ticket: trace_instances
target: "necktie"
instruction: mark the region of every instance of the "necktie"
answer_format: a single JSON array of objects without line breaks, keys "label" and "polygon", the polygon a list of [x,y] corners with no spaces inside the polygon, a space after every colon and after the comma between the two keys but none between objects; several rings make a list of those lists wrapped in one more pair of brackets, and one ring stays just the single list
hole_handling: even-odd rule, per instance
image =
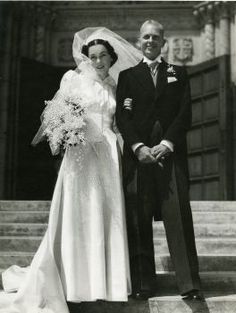
[{"label": "necktie", "polygon": [[154,85],[156,86],[157,71],[159,64],[159,63],[160,62],[156,61],[154,62],[153,62],[148,65],[150,69],[150,71]]},{"label": "necktie", "polygon": [[154,62],[153,62],[148,65],[150,69],[150,71],[152,75],[153,76],[157,75],[156,74],[159,63],[160,62],[156,61]]}]

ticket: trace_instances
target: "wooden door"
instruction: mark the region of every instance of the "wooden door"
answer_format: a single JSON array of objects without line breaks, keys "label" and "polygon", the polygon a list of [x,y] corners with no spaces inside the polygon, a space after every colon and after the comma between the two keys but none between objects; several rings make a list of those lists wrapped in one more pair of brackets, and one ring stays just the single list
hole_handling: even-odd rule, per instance
[{"label": "wooden door", "polygon": [[192,98],[193,121],[192,128],[188,135],[189,164],[191,185],[190,196],[192,200],[216,200],[231,199],[233,190],[232,184],[233,180],[233,163],[232,159],[233,155],[232,128],[232,109],[229,96],[230,84],[229,58],[224,56],[195,66],[189,69]]},{"label": "wooden door", "polygon": [[12,111],[12,118],[10,125],[12,136],[8,163],[10,162],[8,182],[9,187],[8,198],[22,200],[42,200],[51,199],[54,186],[57,174],[57,158],[52,156],[47,142],[45,141],[39,144],[35,147],[32,147],[31,142],[40,125],[40,116],[45,106],[44,101],[52,98],[57,90],[62,76],[66,69],[62,68],[56,68],[49,65],[25,58],[21,58],[18,62],[18,74],[16,88],[16,94],[14,98],[14,105]]}]

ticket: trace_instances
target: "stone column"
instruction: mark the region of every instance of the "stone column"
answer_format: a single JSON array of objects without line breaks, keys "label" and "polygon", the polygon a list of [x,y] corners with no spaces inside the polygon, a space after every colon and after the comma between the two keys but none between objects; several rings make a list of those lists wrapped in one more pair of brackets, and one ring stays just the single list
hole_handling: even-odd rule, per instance
[{"label": "stone column", "polygon": [[24,57],[31,57],[31,52],[30,54],[31,48],[30,37],[31,29],[32,25],[30,20],[29,22],[29,11],[30,9],[30,14],[32,9],[29,8],[29,4],[25,2],[19,2],[21,5],[21,22],[20,41],[20,55]]},{"label": "stone column", "polygon": [[45,30],[43,26],[41,25],[37,25],[36,30],[35,47],[35,59],[38,61],[43,62],[44,60],[44,38]]},{"label": "stone column", "polygon": [[29,2],[29,5],[27,2],[28,12],[28,17],[26,18],[27,22],[28,30],[28,57],[32,59],[34,59],[35,53],[35,46],[36,28],[36,20],[35,5],[33,2]]},{"label": "stone column", "polygon": [[0,99],[1,97],[0,106],[0,199],[4,199],[5,195],[6,183],[5,185],[6,169],[7,147],[9,145],[8,140],[8,123],[7,125],[8,117],[8,92],[10,76],[10,71],[9,67],[10,61],[11,36],[12,30],[12,18],[11,9],[12,5],[8,3],[1,3],[0,12],[0,32],[1,36],[0,57],[1,66],[0,67]]},{"label": "stone column", "polygon": [[231,29],[230,34],[231,32],[230,45],[231,63],[231,79],[235,86],[236,86],[236,4],[235,2],[231,4]]},{"label": "stone column", "polygon": [[215,31],[214,27],[213,10],[213,6],[212,4],[208,4],[204,9],[203,7],[202,13],[204,17],[205,21],[204,29],[205,39],[205,58],[206,60],[211,59],[215,57]]},{"label": "stone column", "polygon": [[17,96],[18,88],[17,90],[18,60],[19,53],[20,49],[19,42],[20,25],[21,19],[19,7],[14,3],[9,3],[5,5],[1,4],[1,8],[5,8],[1,15],[1,27],[4,26],[4,36],[2,36],[3,40],[1,47],[1,61],[0,74],[1,72],[0,96],[1,100],[0,105],[0,177],[0,197],[6,199],[11,192],[14,184],[14,171],[11,169],[16,157],[14,149],[17,144],[15,133],[16,129],[15,125],[17,122],[17,113],[18,107]]},{"label": "stone column", "polygon": [[36,9],[36,16],[35,37],[35,59],[38,61],[43,62],[44,60],[45,54],[44,56],[45,48],[45,16],[43,8],[40,6],[39,5]]},{"label": "stone column", "polygon": [[230,62],[232,89],[231,87],[232,94],[232,98],[231,98],[233,110],[232,114],[233,116],[233,146],[234,172],[234,201],[236,198],[236,2],[230,4]]},{"label": "stone column", "polygon": [[215,34],[214,13],[214,6],[212,3],[206,2],[196,6],[194,12],[193,11],[194,16],[198,18],[199,22],[200,25],[203,30],[202,32],[203,40],[203,61],[211,59],[215,57]]},{"label": "stone column", "polygon": [[35,46],[34,53],[34,59],[40,62],[46,62],[48,59],[48,45],[50,45],[49,35],[51,31],[52,22],[54,15],[52,9],[48,6],[44,4],[40,3],[35,5],[35,27],[34,48]]},{"label": "stone column", "polygon": [[230,8],[230,3],[226,2],[216,2],[215,5],[215,11],[217,15],[219,22],[219,42],[217,43],[219,46],[219,56],[227,54],[230,54],[230,16],[229,12]]},{"label": "stone column", "polygon": [[21,19],[21,8],[14,2],[11,9],[12,17],[11,26],[10,49],[9,54],[10,62],[8,65],[7,71],[9,71],[8,92],[8,97],[7,101],[8,111],[7,126],[8,130],[7,135],[7,151],[6,166],[5,189],[5,193],[7,197],[14,197],[16,176],[15,165],[17,161],[16,151],[18,143],[17,141],[18,139],[17,129],[19,121],[18,119],[19,101],[18,102],[19,72],[20,41]]},{"label": "stone column", "polygon": [[51,60],[52,38],[51,40],[52,32],[52,25],[56,17],[56,13],[51,10],[47,10],[46,13],[45,31],[45,52],[44,54],[45,58],[45,62],[48,63],[52,64]]}]

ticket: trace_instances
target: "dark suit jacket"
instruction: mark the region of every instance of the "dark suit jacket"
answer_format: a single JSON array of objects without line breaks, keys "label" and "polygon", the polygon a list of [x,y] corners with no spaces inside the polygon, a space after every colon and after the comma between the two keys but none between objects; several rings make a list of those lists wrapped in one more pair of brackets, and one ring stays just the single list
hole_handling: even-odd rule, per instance
[{"label": "dark suit jacket", "polygon": [[[162,138],[171,141],[174,145],[174,152],[173,157],[179,164],[184,171],[188,176],[186,134],[191,125],[191,108],[190,89],[188,77],[184,67],[168,64],[163,59],[158,69],[157,83],[155,88],[148,66],[145,63],[141,62],[136,66],[128,69],[120,73],[117,88],[117,108],[116,115],[117,125],[125,141],[123,160],[123,168],[125,181],[130,178],[132,179],[132,174],[137,164],[137,160],[131,148],[134,143],[141,142],[148,146],[154,145],[152,138],[153,129],[157,120],[160,124],[161,130],[159,137],[154,144],[158,144]],[[131,111],[123,108],[124,98],[133,98]],[[168,80],[176,80],[169,83]]]}]

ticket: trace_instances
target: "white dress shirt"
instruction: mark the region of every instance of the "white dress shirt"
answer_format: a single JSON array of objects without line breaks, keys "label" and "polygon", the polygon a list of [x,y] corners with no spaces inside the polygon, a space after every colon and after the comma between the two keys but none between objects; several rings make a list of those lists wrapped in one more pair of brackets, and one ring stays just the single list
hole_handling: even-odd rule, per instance
[{"label": "white dress shirt", "polygon": [[152,64],[153,63],[157,63],[155,62],[162,63],[161,55],[158,56],[153,60],[148,59],[147,57],[143,56],[143,63],[146,63],[148,66]]}]

